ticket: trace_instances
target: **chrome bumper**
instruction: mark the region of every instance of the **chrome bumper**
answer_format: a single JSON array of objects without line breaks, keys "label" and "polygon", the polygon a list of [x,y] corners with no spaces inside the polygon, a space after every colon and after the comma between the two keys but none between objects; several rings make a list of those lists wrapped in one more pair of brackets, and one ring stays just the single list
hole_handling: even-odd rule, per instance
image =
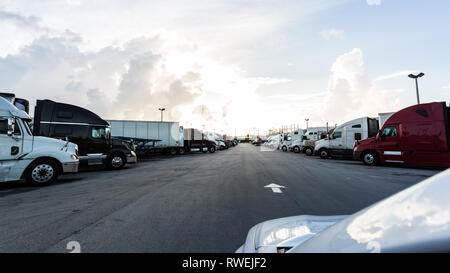
[{"label": "chrome bumper", "polygon": [[62,172],[65,173],[77,173],[78,171],[79,165],[79,161],[75,162],[65,163],[62,164]]}]

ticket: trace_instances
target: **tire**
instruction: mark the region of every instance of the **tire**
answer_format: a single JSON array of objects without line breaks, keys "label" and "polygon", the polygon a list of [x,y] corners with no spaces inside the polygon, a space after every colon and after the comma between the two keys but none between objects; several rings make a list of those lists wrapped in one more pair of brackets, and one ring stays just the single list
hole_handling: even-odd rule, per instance
[{"label": "tire", "polygon": [[313,154],[313,149],[310,147],[306,147],[304,151],[304,153],[308,156],[314,155]]},{"label": "tire", "polygon": [[185,154],[186,152],[187,151],[183,148],[179,148],[178,150],[178,154],[181,155]]},{"label": "tire", "polygon": [[368,166],[372,166],[377,165],[379,161],[378,156],[378,154],[374,151],[366,151],[368,152],[364,152],[361,158],[364,164]]},{"label": "tire", "polygon": [[320,158],[324,159],[328,159],[330,156],[329,151],[326,149],[321,149],[320,148],[319,153]]},{"label": "tire", "polygon": [[169,150],[169,154],[173,156],[177,154],[177,149],[175,148],[170,148]]},{"label": "tire", "polygon": [[120,153],[113,153],[115,154],[111,154],[107,159],[106,166],[107,164],[108,169],[114,170],[118,170],[123,168],[124,167],[126,163],[126,159],[124,155]]},{"label": "tire", "polygon": [[293,149],[294,152],[296,153],[300,153],[300,148],[297,146],[296,145]]},{"label": "tire", "polygon": [[25,176],[28,183],[34,186],[43,186],[51,184],[57,181],[59,174],[59,168],[57,162],[53,160],[49,159],[39,159],[32,163],[27,170]]},{"label": "tire", "polygon": [[282,146],[282,151],[287,152],[287,146]]},{"label": "tire", "polygon": [[210,153],[214,153],[216,150],[217,149],[213,146],[210,146],[208,150]]}]

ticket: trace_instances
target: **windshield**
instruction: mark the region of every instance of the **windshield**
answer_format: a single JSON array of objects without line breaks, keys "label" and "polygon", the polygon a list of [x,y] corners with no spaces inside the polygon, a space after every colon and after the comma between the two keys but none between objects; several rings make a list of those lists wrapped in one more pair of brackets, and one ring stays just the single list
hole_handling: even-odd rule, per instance
[{"label": "windshield", "polygon": [[23,119],[22,120],[22,124],[24,125],[25,129],[28,134],[28,135],[32,136],[32,132],[30,128],[29,123],[31,121]]}]

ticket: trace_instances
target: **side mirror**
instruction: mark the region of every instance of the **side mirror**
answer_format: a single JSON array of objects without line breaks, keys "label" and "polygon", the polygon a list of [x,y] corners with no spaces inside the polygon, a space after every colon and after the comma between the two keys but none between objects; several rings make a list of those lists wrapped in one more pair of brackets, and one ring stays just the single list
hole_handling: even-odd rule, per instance
[{"label": "side mirror", "polygon": [[9,118],[8,119],[8,123],[7,134],[8,136],[12,136],[14,132],[15,123],[15,119],[11,117]]}]

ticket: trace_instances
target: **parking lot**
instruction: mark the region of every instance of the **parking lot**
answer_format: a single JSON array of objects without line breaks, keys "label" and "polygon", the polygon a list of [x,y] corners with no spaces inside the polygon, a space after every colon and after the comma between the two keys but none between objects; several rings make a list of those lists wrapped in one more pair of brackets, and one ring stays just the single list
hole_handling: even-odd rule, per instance
[{"label": "parking lot", "polygon": [[[241,144],[236,147],[211,154],[189,154],[175,157],[155,156],[119,171],[87,171],[72,175],[63,175],[57,184],[46,187],[32,187],[22,184],[0,185],[0,252],[68,252],[66,246],[69,241],[79,241],[82,252],[233,252],[243,243],[249,228],[258,223],[269,219],[302,214],[319,215],[334,215],[351,214],[439,172],[434,170],[388,167],[367,167],[360,162],[348,160],[324,160],[295,153],[278,151],[268,152],[249,144]],[[282,186],[278,191],[266,186],[271,184]]]}]

